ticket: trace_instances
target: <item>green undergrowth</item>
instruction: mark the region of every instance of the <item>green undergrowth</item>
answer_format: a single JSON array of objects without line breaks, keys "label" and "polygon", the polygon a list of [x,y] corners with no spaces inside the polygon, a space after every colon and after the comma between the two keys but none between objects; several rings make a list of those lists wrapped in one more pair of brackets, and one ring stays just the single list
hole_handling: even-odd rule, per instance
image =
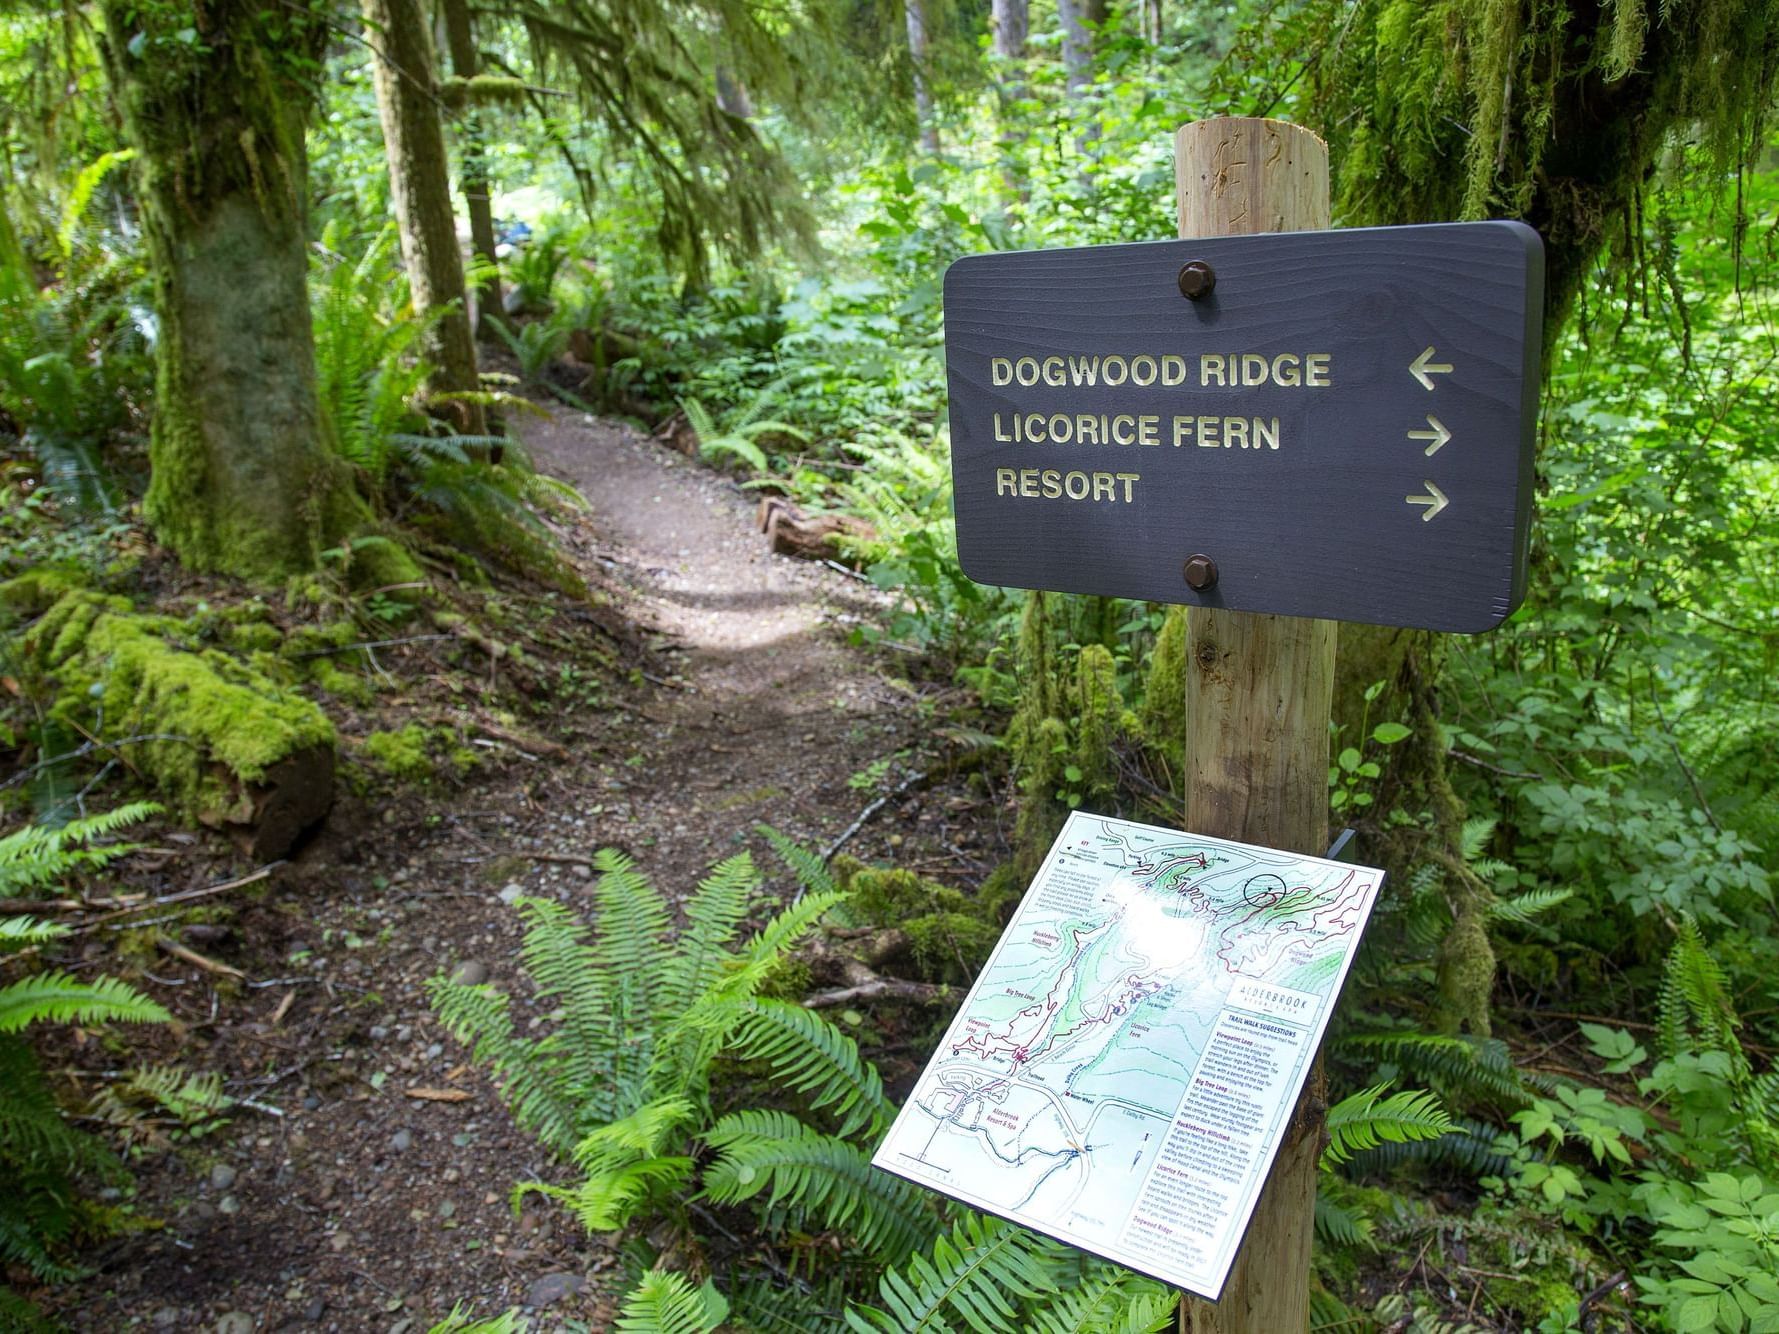
[{"label": "green undergrowth", "polygon": [[424,783],[443,778],[460,780],[468,776],[482,761],[482,756],[471,747],[462,743],[457,732],[449,727],[430,727],[415,721],[397,729],[373,732],[360,743],[359,755],[374,771],[399,783]]},{"label": "green undergrowth", "polygon": [[992,874],[975,895],[923,878],[911,871],[868,866],[852,857],[837,856],[830,870],[838,887],[848,895],[852,912],[865,923],[902,931],[909,938],[910,965],[903,969],[922,981],[966,985],[972,981],[993,948],[1019,896],[1021,888],[1009,865]]}]

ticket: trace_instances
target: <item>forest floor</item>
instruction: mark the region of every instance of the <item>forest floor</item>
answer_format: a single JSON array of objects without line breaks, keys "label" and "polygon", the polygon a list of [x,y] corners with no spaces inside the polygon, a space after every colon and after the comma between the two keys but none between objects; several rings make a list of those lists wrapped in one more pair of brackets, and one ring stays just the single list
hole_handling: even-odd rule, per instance
[{"label": "forest floor", "polygon": [[[872,801],[933,760],[920,749],[936,693],[901,681],[842,638],[846,627],[881,610],[875,589],[836,570],[769,554],[754,526],[753,501],[730,481],[628,427],[561,410],[520,426],[540,470],[575,484],[589,501],[566,543],[607,604],[621,647],[581,610],[540,602],[533,619],[579,627],[527,648],[532,699],[504,712],[500,692],[433,669],[424,645],[387,650],[382,661],[402,687],[339,719],[346,757],[364,733],[409,722],[476,719],[485,761],[466,780],[343,792],[321,833],[263,880],[221,898],[234,912],[196,937],[203,960],[241,971],[240,980],[177,958],[153,960],[135,980],[179,1016],[164,1057],[223,1074],[240,1104],[216,1130],[141,1154],[129,1202],[149,1226],[96,1250],[94,1277],[41,1294],[43,1306],[75,1329],[410,1331],[423,1331],[459,1303],[479,1315],[528,1306],[539,1329],[604,1329],[624,1278],[614,1245],[586,1235],[557,1207],[532,1202],[515,1218],[508,1201],[515,1182],[566,1176],[510,1119],[495,1089],[431,1015],[424,983],[448,973],[528,993],[516,963],[518,893],[589,904],[594,850],[621,847],[672,897],[684,896],[712,863],[748,845],[779,892],[791,883],[754,831],[760,821],[820,850],[847,833],[846,851],[972,886],[999,860],[995,801],[948,781],[909,786],[851,829]],[[222,840],[149,828],[156,851],[119,864],[131,887],[159,893],[221,882],[247,868]],[[75,1054],[71,1063],[89,1073],[107,1057]]]}]

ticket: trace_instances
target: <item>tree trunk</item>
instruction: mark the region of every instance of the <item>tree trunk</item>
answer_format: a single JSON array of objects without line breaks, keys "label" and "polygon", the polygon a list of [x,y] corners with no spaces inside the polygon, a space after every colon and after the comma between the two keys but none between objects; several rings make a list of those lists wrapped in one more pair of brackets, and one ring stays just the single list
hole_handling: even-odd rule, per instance
[{"label": "tree trunk", "polygon": [[331,451],[317,392],[307,279],[305,118],[313,69],[326,41],[326,5],[299,0],[274,11],[255,0],[202,0],[190,5],[151,10],[125,0],[105,0],[102,44],[107,73],[137,157],[139,203],[157,309],[156,381],[146,513],[158,537],[190,568],[268,579],[314,568],[323,544],[349,530],[360,515],[345,472]]},{"label": "tree trunk", "polygon": [[[1186,829],[1316,855],[1326,847],[1328,820],[1329,715],[1335,668],[1336,626],[1331,621],[1255,615],[1192,607],[1187,612],[1185,801]],[[1234,118],[1194,122],[1176,134],[1176,182],[1181,237],[1327,228],[1330,218],[1327,147],[1311,132],[1282,122]],[[1315,1197],[1326,1109],[1326,1080],[1317,1055],[1218,1304],[1182,1299],[1179,1323],[1181,1334],[1302,1334],[1308,1328],[1310,1263]]]},{"label": "tree trunk", "polygon": [[904,0],[907,35],[913,71],[914,96],[922,149],[931,154],[937,154],[940,148],[937,129],[933,119],[933,104],[929,82],[928,57],[928,39],[925,8],[925,0]]},{"label": "tree trunk", "polygon": [[[1017,62],[1024,60],[1029,32],[1029,0],[993,0],[992,15],[993,44],[994,54],[1004,62]],[[1007,76],[1003,75],[1003,86],[1007,84]]]},{"label": "tree trunk", "polygon": [[[490,197],[486,143],[481,111],[473,98],[465,104],[462,122],[463,141],[461,179],[474,252],[482,262],[485,276],[476,287],[476,336],[487,337],[492,323],[502,316],[502,293],[495,252],[496,240]],[[441,0],[443,24],[454,76],[462,80],[473,80],[480,71],[473,24],[467,0]]]},{"label": "tree trunk", "polygon": [[1151,43],[1159,44],[1162,38],[1162,0],[1142,0],[1141,9],[1142,36]]},{"label": "tree trunk", "polygon": [[[363,0],[363,16],[377,57],[373,62],[374,79],[403,257],[415,310],[434,317],[421,350],[434,369],[427,386],[432,394],[472,394],[479,391],[475,352],[464,304],[464,279],[449,191],[449,174],[435,82],[432,43],[420,0]],[[469,434],[485,434],[485,416],[479,404],[454,400],[449,416],[459,430]]]},{"label": "tree trunk", "polygon": [[[1097,18],[1091,11],[1091,0],[1056,0],[1062,37],[1062,53],[1067,87],[1071,93],[1078,93],[1091,81],[1093,58],[1093,37],[1085,23]],[[1103,18],[1104,9],[1101,4],[1098,13]]]},{"label": "tree trunk", "polygon": [[993,40],[994,72],[997,82],[1001,129],[998,140],[1002,157],[1002,180],[1009,196],[1023,202],[1026,195],[1015,160],[1015,152],[1024,135],[1014,106],[1026,97],[1025,59],[1029,28],[1029,0],[993,0],[991,23]]}]

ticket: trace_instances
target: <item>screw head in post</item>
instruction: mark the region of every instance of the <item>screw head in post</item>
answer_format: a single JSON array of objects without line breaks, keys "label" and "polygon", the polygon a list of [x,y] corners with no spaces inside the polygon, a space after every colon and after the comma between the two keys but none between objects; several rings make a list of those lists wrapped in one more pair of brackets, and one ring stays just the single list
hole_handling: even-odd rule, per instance
[{"label": "screw head in post", "polygon": [[1216,283],[1216,275],[1209,264],[1199,259],[1189,262],[1180,269],[1178,276],[1178,286],[1183,296],[1195,301],[1211,295]]},{"label": "screw head in post", "polygon": [[1183,572],[1185,581],[1191,589],[1202,592],[1209,589],[1217,583],[1218,571],[1215,561],[1207,555],[1198,552],[1189,557],[1184,564]]}]

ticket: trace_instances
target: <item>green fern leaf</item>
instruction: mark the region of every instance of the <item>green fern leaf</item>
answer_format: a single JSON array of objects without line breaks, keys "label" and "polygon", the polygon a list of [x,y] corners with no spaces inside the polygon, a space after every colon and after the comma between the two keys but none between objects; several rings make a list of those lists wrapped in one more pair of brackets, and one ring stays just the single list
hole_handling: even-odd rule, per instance
[{"label": "green fern leaf", "polygon": [[562,1076],[565,1061],[559,1050],[518,1036],[513,1029],[508,998],[488,984],[469,986],[449,982],[440,976],[428,983],[430,999],[444,1027],[455,1039],[469,1045],[471,1061],[492,1067],[496,1082],[519,1124],[564,1158],[570,1154],[582,1133],[581,1110],[568,1094],[573,1082]]},{"label": "green fern leaf", "polygon": [[776,854],[792,871],[800,886],[799,897],[804,893],[827,894],[835,892],[838,886],[828,868],[814,852],[801,846],[772,827],[763,823],[756,826],[757,831],[765,838]]},{"label": "green fern leaf", "polygon": [[1573,897],[1575,891],[1567,889],[1542,889],[1530,891],[1510,899],[1497,901],[1488,906],[1489,916],[1495,920],[1521,925],[1529,924],[1533,919]]},{"label": "green fern leaf", "polygon": [[727,1115],[702,1136],[718,1156],[703,1174],[703,1194],[720,1204],[734,1204],[765,1194],[767,1208],[781,1204],[820,1221],[823,1227],[849,1234],[882,1263],[900,1264],[930,1235],[925,1198],[914,1186],[875,1171],[864,1153],[845,1141],[820,1133],[782,1111],[750,1110]]},{"label": "green fern leaf", "polygon": [[525,1322],[517,1309],[510,1309],[498,1316],[485,1320],[476,1320],[458,1304],[454,1306],[445,1319],[432,1327],[427,1334],[525,1334],[529,1327]]},{"label": "green fern leaf", "polygon": [[1320,1160],[1325,1167],[1340,1164],[1356,1150],[1374,1148],[1380,1141],[1399,1142],[1436,1139],[1451,1130],[1451,1121],[1434,1094],[1424,1090],[1404,1090],[1385,1097],[1388,1084],[1381,1084],[1356,1092],[1330,1108],[1326,1124],[1330,1141]]},{"label": "green fern leaf", "polygon": [[954,1319],[983,1334],[1018,1334],[1021,1318],[1013,1302],[1054,1293],[1060,1245],[997,1219],[969,1213],[932,1243],[931,1256],[916,1254],[908,1264],[906,1274],[890,1269],[879,1282],[879,1296],[887,1309],[853,1305],[846,1312],[848,1327],[863,1334],[907,1334],[951,1330]]},{"label": "green fern leaf", "polygon": [[1026,1328],[1041,1334],[1150,1334],[1173,1325],[1178,1295],[1164,1285],[1109,1264],[1094,1264],[1084,1279],[1048,1301],[1035,1304],[1026,1316]]},{"label": "green fern leaf", "polygon": [[615,1325],[620,1334],[710,1334],[728,1319],[728,1304],[709,1281],[695,1289],[683,1275],[651,1269],[625,1299]]},{"label": "green fern leaf", "polygon": [[766,1062],[771,1068],[776,1086],[805,1094],[811,1109],[828,1108],[839,1121],[838,1132],[842,1137],[862,1132],[874,1141],[885,1129],[897,1110],[884,1094],[876,1068],[862,1058],[855,1042],[824,1017],[799,1004],[776,999],[752,997],[742,1003],[742,1016],[729,1037],[726,1050],[737,1059]]},{"label": "green fern leaf", "polygon": [[560,1057],[560,1078],[565,1081],[564,1094],[573,1101],[591,1101],[603,1117],[621,1115],[638,1101],[637,1089],[648,1059],[646,1016],[637,1015],[625,1003],[629,985],[607,969],[600,948],[590,942],[590,929],[562,905],[551,900],[521,897],[516,904],[527,926],[520,954],[543,1002],[555,1001],[561,1025],[548,1040],[550,1053]]},{"label": "green fern leaf", "polygon": [[30,945],[41,944],[67,934],[68,927],[27,917],[0,918],[0,950],[20,948]]},{"label": "green fern leaf", "polygon": [[751,857],[743,853],[721,862],[702,882],[686,906],[687,928],[680,933],[674,952],[663,961],[662,978],[656,1003],[658,1017],[665,1020],[684,1014],[697,998],[710,991],[735,958],[730,949],[747,912],[750,898],[761,882]]},{"label": "green fern leaf", "polygon": [[101,977],[85,983],[65,972],[47,972],[0,987],[0,1033],[15,1032],[34,1022],[71,1022],[90,1024],[105,1021],[140,1022],[168,1022],[171,1017],[164,1008],[117,978]]},{"label": "green fern leaf", "polygon": [[83,846],[161,811],[160,805],[139,801],[57,827],[28,825],[0,839],[0,895],[14,896],[55,883],[72,872],[98,868],[136,849],[134,844],[93,847]]}]

